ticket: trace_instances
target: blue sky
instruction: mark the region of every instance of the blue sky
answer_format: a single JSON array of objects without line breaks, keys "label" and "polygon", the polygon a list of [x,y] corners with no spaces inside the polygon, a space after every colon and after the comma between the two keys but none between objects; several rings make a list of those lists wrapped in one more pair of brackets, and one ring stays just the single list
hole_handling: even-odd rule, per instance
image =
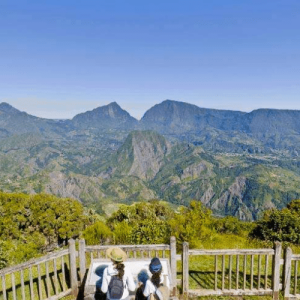
[{"label": "blue sky", "polygon": [[248,111],[259,108],[300,109],[300,0],[249,0],[163,1],[99,0],[95,1],[33,0],[28,1],[0,0],[0,102],[7,102],[19,109],[40,117],[57,118],[71,118],[76,114],[116,101],[134,117],[140,118],[148,108],[167,99],[172,99],[192,103],[202,107]]}]

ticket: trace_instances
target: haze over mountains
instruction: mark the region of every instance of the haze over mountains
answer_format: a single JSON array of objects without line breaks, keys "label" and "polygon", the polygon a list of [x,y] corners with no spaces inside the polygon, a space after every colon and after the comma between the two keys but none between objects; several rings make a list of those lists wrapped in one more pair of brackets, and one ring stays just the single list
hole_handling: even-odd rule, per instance
[{"label": "haze over mountains", "polygon": [[0,103],[0,188],[4,191],[17,191],[30,193],[45,192],[65,197],[73,197],[98,210],[107,212],[118,203],[127,203],[155,198],[164,199],[176,205],[187,204],[192,198],[201,201],[217,214],[224,215],[230,214],[248,220],[257,218],[265,208],[282,207],[291,200],[300,197],[300,111],[288,110],[260,109],[248,113],[236,111],[207,109],[181,102],[167,100],[149,109],[139,122],[115,102],[77,115],[71,120],[54,120],[39,118],[20,111],[5,103]]}]

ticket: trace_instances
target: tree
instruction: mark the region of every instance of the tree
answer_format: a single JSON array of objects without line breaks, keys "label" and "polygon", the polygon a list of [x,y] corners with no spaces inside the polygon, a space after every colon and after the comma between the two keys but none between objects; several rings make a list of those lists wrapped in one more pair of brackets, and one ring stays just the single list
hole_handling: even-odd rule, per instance
[{"label": "tree", "polygon": [[138,244],[161,243],[169,242],[168,241],[170,234],[170,228],[168,221],[174,213],[168,204],[157,201],[150,201],[148,202],[140,202],[129,206],[125,205],[120,206],[119,210],[116,212],[109,218],[108,223],[114,234],[116,243],[122,241],[126,243]]},{"label": "tree", "polygon": [[202,205],[202,203],[197,201],[191,201],[190,206],[188,207],[180,207],[179,210],[169,222],[171,228],[171,232],[176,238],[180,247],[184,241],[189,242],[189,246],[192,248],[197,246],[199,242],[202,239],[206,237],[209,231],[207,227],[211,215],[211,211]]},{"label": "tree", "polygon": [[98,221],[92,225],[89,226],[84,230],[83,235],[88,245],[94,245],[103,244],[112,238],[112,233],[108,226],[106,225],[101,221]]},{"label": "tree", "polygon": [[89,218],[85,215],[82,204],[75,200],[68,198],[64,199],[49,195],[42,194],[40,195],[8,194],[0,192],[0,242],[2,239],[0,258],[1,266],[8,265],[12,263],[18,263],[33,257],[50,248],[51,250],[59,244],[65,243],[70,237],[74,238],[78,237],[84,228],[89,222]]},{"label": "tree", "polygon": [[256,226],[254,228],[250,233],[250,237],[268,241],[275,241],[288,242],[298,244],[300,244],[300,210],[299,208],[300,204],[300,200],[296,200],[288,204],[287,208],[280,210],[275,209],[269,210],[265,212],[262,219],[256,222]]},{"label": "tree", "polygon": [[130,244],[131,242],[131,237],[133,229],[133,227],[129,225],[126,221],[122,221],[122,222],[114,224],[114,229],[113,233],[114,239],[115,244]]},{"label": "tree", "polygon": [[8,264],[8,250],[7,243],[4,241],[0,240],[0,271],[3,267],[4,269]]}]

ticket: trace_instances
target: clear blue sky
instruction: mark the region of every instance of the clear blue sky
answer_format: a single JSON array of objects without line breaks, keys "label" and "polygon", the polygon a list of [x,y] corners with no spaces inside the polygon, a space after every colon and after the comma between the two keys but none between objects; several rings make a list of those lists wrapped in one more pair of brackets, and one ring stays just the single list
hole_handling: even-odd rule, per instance
[{"label": "clear blue sky", "polygon": [[0,0],[0,102],[5,101],[19,109],[40,117],[59,118],[70,118],[81,112],[116,101],[132,115],[139,118],[150,107],[166,99],[171,99],[192,103],[202,107],[248,111],[258,108],[275,108],[300,109],[300,0],[221,0],[173,1],[158,0],[145,1],[117,0],[77,1],[51,0],[47,1],[35,0],[26,1]]}]

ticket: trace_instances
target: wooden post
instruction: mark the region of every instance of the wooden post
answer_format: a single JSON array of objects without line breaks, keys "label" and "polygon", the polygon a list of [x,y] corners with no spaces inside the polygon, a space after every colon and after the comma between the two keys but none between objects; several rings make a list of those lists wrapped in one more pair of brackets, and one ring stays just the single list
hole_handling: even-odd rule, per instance
[{"label": "wooden post", "polygon": [[7,300],[6,284],[6,281],[5,274],[4,274],[1,276],[2,280],[2,285],[3,299],[6,300]]},{"label": "wooden post", "polygon": [[215,266],[215,275],[214,286],[215,292],[218,288],[218,255],[215,255],[215,264],[214,262]]},{"label": "wooden post", "polygon": [[34,293],[33,282],[32,267],[30,267],[29,270],[29,277],[30,291],[30,295],[31,299],[34,299]]},{"label": "wooden post", "polygon": [[289,300],[290,298],[290,292],[291,274],[291,265],[292,251],[290,247],[288,247],[285,252],[284,269],[283,289],[284,291],[284,299]]},{"label": "wooden post", "polygon": [[273,259],[273,264],[272,268],[273,274],[273,300],[279,300],[279,294],[280,276],[280,266],[281,252],[282,246],[281,248],[281,243],[277,242],[275,242],[275,251]]},{"label": "wooden post", "polygon": [[257,287],[258,291],[260,289],[261,275],[261,258],[262,258],[260,254],[258,257],[258,278]]},{"label": "wooden post", "polygon": [[53,260],[53,264],[54,280],[54,285],[55,295],[58,295],[59,294],[58,281],[57,266],[57,261],[55,257]]},{"label": "wooden post", "polygon": [[79,242],[79,254],[80,272],[80,283],[82,284],[84,280],[84,278],[86,271],[86,265],[85,248],[85,241],[84,239],[80,239]]},{"label": "wooden post", "polygon": [[41,271],[40,264],[37,265],[38,279],[38,291],[39,299],[40,299],[44,298],[42,296],[42,288],[41,275]]},{"label": "wooden post", "polygon": [[264,285],[265,289],[267,289],[268,283],[268,273],[269,259],[269,255],[265,255],[265,280]]},{"label": "wooden post", "polygon": [[231,290],[232,282],[232,255],[230,255],[229,258],[229,276],[228,289]]},{"label": "wooden post", "polygon": [[[46,280],[46,286],[47,292],[46,294],[47,298],[50,298],[51,293],[50,288],[50,283],[49,268],[49,264],[47,260],[45,263]],[[65,280],[65,278],[62,279]]]},{"label": "wooden post", "polygon": [[16,291],[15,278],[15,274],[13,273],[11,273],[11,282],[13,294],[13,300],[16,300]]},{"label": "wooden post", "polygon": [[298,261],[296,260],[293,262],[295,263],[294,268],[294,295],[298,294],[297,293],[297,278],[298,274],[297,276],[298,270],[297,272],[298,268]]},{"label": "wooden post", "polygon": [[186,299],[188,298],[189,282],[189,244],[186,242],[183,243],[182,258],[182,285],[184,298]]},{"label": "wooden post", "polygon": [[222,281],[221,285],[222,283],[221,287],[222,291],[224,290],[225,286],[225,255],[222,255]]},{"label": "wooden post", "polygon": [[24,271],[22,270],[21,269],[20,274],[21,286],[22,300],[25,300],[25,292],[24,277]]},{"label": "wooden post", "polygon": [[77,273],[76,258],[76,254],[75,241],[72,239],[70,239],[69,242],[69,254],[70,272],[70,279],[72,294],[73,296],[77,296],[78,294],[78,288]]},{"label": "wooden post", "polygon": [[170,263],[172,278],[172,289],[171,294],[172,296],[176,296],[177,284],[177,269],[176,250],[176,238],[173,236],[171,236],[170,241]]}]

